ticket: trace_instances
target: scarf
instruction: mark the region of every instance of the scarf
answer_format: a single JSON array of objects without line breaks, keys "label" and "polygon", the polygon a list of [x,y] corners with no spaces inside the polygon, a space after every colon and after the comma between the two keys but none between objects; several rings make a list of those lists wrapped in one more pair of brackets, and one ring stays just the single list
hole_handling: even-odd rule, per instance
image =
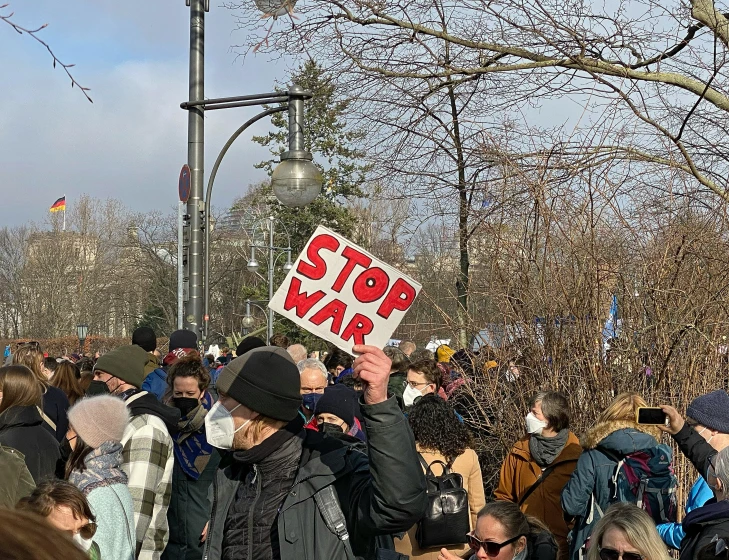
[{"label": "scarf", "polygon": [[545,437],[536,434],[532,434],[529,441],[529,448],[531,456],[539,466],[544,469],[554,461],[566,445],[569,434],[569,429],[563,429],[554,437]]},{"label": "scarf", "polygon": [[110,486],[114,484],[127,484],[127,476],[119,467],[122,461],[122,445],[117,442],[107,441],[90,453],[84,460],[84,467],[82,471],[76,470],[72,471],[69,477],[69,481],[82,491],[84,495],[88,495],[92,490],[99,487]]},{"label": "scarf", "polygon": [[174,443],[174,454],[182,470],[194,480],[198,480],[210,460],[213,448],[207,441],[204,426],[204,419],[213,404],[212,396],[205,391],[201,404],[189,412],[187,416],[180,419],[177,425],[178,433],[173,437]]}]

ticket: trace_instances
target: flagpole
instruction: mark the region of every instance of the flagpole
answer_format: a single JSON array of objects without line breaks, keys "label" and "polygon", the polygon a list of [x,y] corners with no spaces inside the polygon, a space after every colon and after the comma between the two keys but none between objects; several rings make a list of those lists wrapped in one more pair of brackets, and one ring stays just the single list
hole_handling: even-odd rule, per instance
[{"label": "flagpole", "polygon": [[65,233],[66,225],[66,196],[64,193],[64,202],[63,213],[64,211],[63,218],[63,230]]}]

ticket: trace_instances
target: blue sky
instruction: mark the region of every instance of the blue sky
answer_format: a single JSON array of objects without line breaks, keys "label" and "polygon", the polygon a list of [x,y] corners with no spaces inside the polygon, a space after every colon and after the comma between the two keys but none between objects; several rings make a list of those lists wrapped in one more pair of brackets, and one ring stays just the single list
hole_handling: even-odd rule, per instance
[{"label": "blue sky", "polygon": [[[66,193],[69,205],[84,192],[100,198],[116,197],[132,210],[158,209],[166,212],[176,206],[178,173],[186,158],[187,115],[178,105],[187,99],[189,12],[184,0],[156,0],[152,2],[109,0],[61,2],[54,0],[15,1],[2,13],[15,12],[14,22],[27,27],[49,24],[40,34],[63,62],[76,64],[72,71],[79,83],[91,89],[92,105],[75,89],[60,68],[52,69],[52,59],[41,45],[0,22],[0,44],[4,107],[0,115],[0,162],[3,202],[0,206],[0,226],[45,220],[50,204]],[[276,82],[286,82],[292,62],[269,62],[265,55],[238,59],[229,46],[238,42],[231,13],[212,0],[206,23],[206,97],[222,97],[271,91]],[[267,156],[266,150],[250,142],[251,135],[269,130],[271,121],[264,120],[237,141],[220,169],[213,194],[214,206],[223,206],[264,175],[251,165]],[[254,107],[211,112],[206,119],[206,172],[210,167],[227,137],[256,111]]]}]

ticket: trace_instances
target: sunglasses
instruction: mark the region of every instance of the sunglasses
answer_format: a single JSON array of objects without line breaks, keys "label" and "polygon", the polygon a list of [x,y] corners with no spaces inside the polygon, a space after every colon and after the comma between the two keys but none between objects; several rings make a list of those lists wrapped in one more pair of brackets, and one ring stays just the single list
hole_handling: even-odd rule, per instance
[{"label": "sunglasses", "polygon": [[[501,548],[516,541],[523,536],[521,534],[501,543],[480,540],[471,533],[467,535],[468,539],[468,543],[471,549],[474,553],[479,551],[481,548],[485,548],[486,554],[490,557],[495,557],[499,555]],[[626,560],[631,560],[631,559],[623,559]]]},{"label": "sunglasses", "polygon": [[82,526],[79,530],[79,533],[83,539],[92,539],[96,533],[97,527],[96,523],[89,521],[86,525]]},{"label": "sunglasses", "polygon": [[623,560],[643,560],[643,557],[639,553],[623,552],[622,554],[617,550],[609,548],[604,548],[600,547],[599,552],[599,556],[601,560],[619,560],[620,557]]}]

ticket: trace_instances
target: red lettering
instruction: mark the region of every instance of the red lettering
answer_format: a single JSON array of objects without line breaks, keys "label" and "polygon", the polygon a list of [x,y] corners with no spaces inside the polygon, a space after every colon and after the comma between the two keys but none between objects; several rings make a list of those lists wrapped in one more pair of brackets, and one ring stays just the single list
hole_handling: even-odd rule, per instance
[{"label": "red lettering", "polygon": [[347,258],[347,262],[340,273],[332,286],[333,291],[340,292],[355,267],[359,265],[365,268],[369,267],[372,261],[371,258],[353,248],[348,246],[342,252],[343,257]]},{"label": "red lettering", "polygon": [[301,293],[301,279],[293,277],[288,291],[285,298],[284,307],[287,312],[296,307],[296,314],[299,318],[303,318],[313,305],[320,301],[326,295],[321,290],[309,295],[305,292]]},{"label": "red lettering", "polygon": [[407,310],[414,300],[415,296],[415,288],[402,279],[397,279],[377,311],[378,315],[386,319],[390,316],[395,309],[403,311]]},{"label": "red lettering", "polygon": [[327,271],[327,267],[326,263],[319,253],[323,249],[335,252],[339,247],[340,243],[336,238],[328,234],[322,234],[312,239],[307,249],[307,258],[311,261],[312,265],[302,260],[301,260],[297,268],[297,272],[312,280],[319,280],[323,278]]},{"label": "red lettering", "polygon": [[362,303],[370,303],[378,300],[386,293],[390,281],[389,277],[385,271],[378,267],[374,267],[366,270],[360,274],[354,282],[352,289],[354,296]]},{"label": "red lettering", "polygon": [[372,321],[367,317],[361,314],[357,313],[353,317],[340,337],[345,341],[354,338],[354,344],[357,345],[366,344],[365,340],[365,336],[371,333],[374,326]]},{"label": "red lettering", "polygon": [[310,322],[316,325],[320,325],[327,320],[332,319],[331,332],[338,335],[341,329],[344,316],[347,308],[346,304],[336,299],[327,304],[314,315],[311,317]]}]

